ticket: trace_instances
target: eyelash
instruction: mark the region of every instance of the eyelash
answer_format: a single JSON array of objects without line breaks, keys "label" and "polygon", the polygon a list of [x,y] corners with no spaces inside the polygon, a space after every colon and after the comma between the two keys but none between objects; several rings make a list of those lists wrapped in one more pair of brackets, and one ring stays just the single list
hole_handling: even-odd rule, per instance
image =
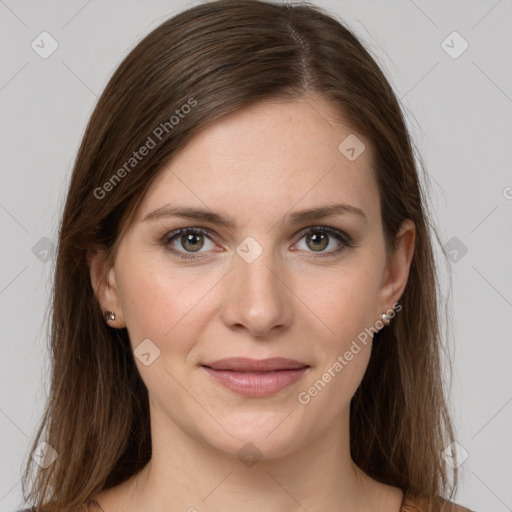
[{"label": "eyelash", "polygon": [[[354,241],[346,234],[336,229],[325,226],[314,226],[305,229],[299,233],[300,236],[299,241],[305,236],[312,233],[323,233],[331,236],[341,243],[338,248],[324,253],[319,253],[314,257],[332,257],[336,256],[345,249],[354,247]],[[197,256],[192,253],[188,253],[176,250],[170,247],[170,243],[179,236],[186,234],[201,234],[207,237],[212,241],[215,241],[215,238],[210,231],[202,228],[182,228],[168,233],[162,238],[161,243],[165,246],[167,250],[181,259],[197,259],[204,256]]]}]

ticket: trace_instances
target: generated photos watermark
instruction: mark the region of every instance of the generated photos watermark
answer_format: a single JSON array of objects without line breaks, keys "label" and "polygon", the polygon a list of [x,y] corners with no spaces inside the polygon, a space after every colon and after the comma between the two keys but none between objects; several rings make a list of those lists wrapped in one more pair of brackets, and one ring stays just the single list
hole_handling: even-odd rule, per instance
[{"label": "generated photos watermark", "polygon": [[131,157],[113,174],[111,178],[100,187],[95,188],[93,193],[96,199],[101,200],[106,197],[107,193],[113,190],[121,181],[128,174],[164,139],[185,116],[191,112],[193,107],[197,106],[197,102],[192,96],[180,108],[175,110],[175,115],[171,115],[169,119],[156,126],[144,143],[138,150],[133,152]]},{"label": "generated photos watermark", "polygon": [[[372,327],[366,328],[357,335],[357,340],[353,340],[349,349],[343,355],[339,355],[337,358],[313,385],[306,390],[299,393],[297,397],[300,404],[306,405],[310,403],[311,399],[318,395],[334,377],[338,374],[353,360],[355,356],[361,352],[362,348],[358,341],[365,346],[374,335],[385,326],[384,322],[379,318]],[[402,305],[397,302],[393,306],[393,308],[386,311],[386,314],[390,320],[399,312],[402,310]]]}]

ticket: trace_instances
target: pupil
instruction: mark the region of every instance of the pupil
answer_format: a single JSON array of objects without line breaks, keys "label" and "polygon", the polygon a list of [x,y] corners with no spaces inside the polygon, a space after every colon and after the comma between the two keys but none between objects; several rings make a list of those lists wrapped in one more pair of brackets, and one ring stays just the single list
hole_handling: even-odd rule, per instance
[{"label": "pupil", "polygon": [[[188,244],[192,243],[192,247],[188,247],[194,252],[200,249],[202,247],[195,244],[194,243],[194,239],[200,238],[199,237],[199,236],[195,234],[186,234],[188,235],[183,235],[185,238],[185,243],[183,244],[186,249]],[[194,245],[196,245],[195,249]]]},{"label": "pupil", "polygon": [[322,249],[326,247],[326,243],[327,237],[325,234],[314,234],[309,236],[309,240],[313,242],[315,247],[320,248]]}]

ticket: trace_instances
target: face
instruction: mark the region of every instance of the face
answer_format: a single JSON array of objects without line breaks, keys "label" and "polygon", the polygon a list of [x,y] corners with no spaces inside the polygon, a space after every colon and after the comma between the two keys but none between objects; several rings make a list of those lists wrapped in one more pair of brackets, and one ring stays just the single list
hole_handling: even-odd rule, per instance
[{"label": "face", "polygon": [[[366,149],[356,158],[342,143],[354,131],[335,117],[333,107],[320,98],[310,96],[300,101],[264,102],[236,112],[204,130],[170,160],[150,186],[127,233],[121,240],[115,262],[97,293],[102,306],[115,312],[111,327],[127,327],[136,356],[135,361],[149,392],[153,428],[179,429],[203,443],[233,456],[250,441],[269,459],[287,454],[313,441],[347,426],[350,402],[366,370],[370,354],[372,327],[381,327],[380,314],[389,313],[405,287],[412,252],[413,228],[405,226],[402,246],[390,259],[386,258],[379,199],[369,140],[357,134]],[[256,360],[283,358],[295,361],[265,367],[213,364],[228,357]],[[99,261],[93,260],[92,275],[94,282]],[[175,213],[187,209],[188,215]]]}]

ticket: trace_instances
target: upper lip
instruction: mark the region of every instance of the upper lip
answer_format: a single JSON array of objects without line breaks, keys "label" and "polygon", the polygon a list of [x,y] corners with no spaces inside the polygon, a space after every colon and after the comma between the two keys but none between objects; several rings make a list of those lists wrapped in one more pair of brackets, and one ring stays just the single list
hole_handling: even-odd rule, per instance
[{"label": "upper lip", "polygon": [[310,366],[306,364],[295,360],[280,357],[257,360],[248,358],[236,357],[238,358],[229,358],[223,359],[213,362],[203,364],[203,365],[215,370],[223,370],[247,372],[258,372],[292,369],[297,369]]}]

